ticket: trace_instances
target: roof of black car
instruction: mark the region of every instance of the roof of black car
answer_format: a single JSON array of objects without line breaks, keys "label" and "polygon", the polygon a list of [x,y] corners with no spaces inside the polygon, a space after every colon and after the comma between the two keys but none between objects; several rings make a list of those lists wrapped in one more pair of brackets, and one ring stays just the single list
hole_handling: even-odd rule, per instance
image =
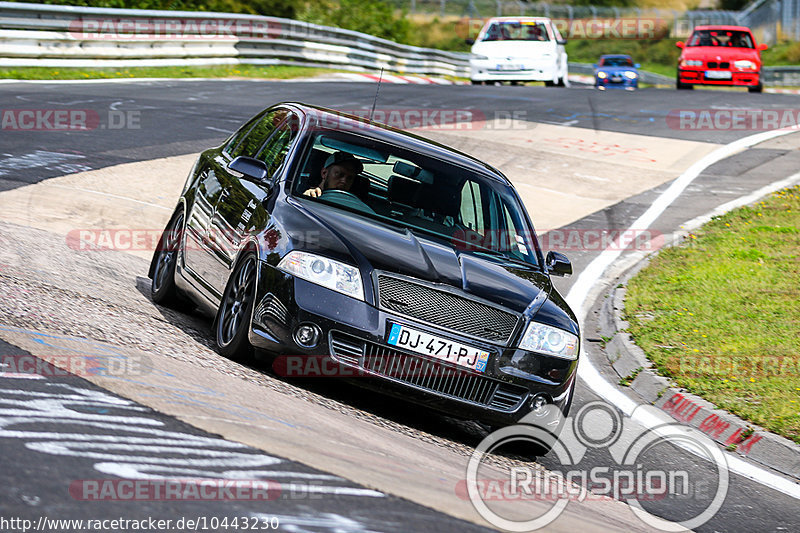
[{"label": "roof of black car", "polygon": [[[491,177],[510,185],[510,181],[499,171],[493,167],[469,155],[444,145],[409,132],[398,129],[360,117],[317,106],[294,102],[288,102],[282,105],[294,107],[308,116],[326,129],[334,129],[364,135],[391,144],[399,145],[413,150],[423,155],[458,165]],[[335,124],[336,128],[329,128],[329,124]]]}]

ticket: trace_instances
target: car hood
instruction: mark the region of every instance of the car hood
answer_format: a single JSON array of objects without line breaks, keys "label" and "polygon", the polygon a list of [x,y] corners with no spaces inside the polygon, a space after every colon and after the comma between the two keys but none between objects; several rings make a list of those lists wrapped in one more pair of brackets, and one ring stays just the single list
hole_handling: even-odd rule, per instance
[{"label": "car hood", "polygon": [[[501,305],[520,314],[543,292],[545,296],[553,290],[549,277],[535,268],[529,268],[493,258],[484,258],[473,254],[460,252],[446,242],[411,232],[405,228],[391,226],[312,201],[303,201],[292,217],[293,232],[314,232],[313,246],[298,244],[298,248],[357,263],[363,274],[368,276],[374,270],[381,270],[454,287],[481,298]],[[540,298],[538,305],[546,299]]]},{"label": "car hood", "polygon": [[471,49],[471,53],[493,57],[505,57],[535,59],[541,58],[544,54],[555,53],[555,41],[485,41],[475,43]]},{"label": "car hood", "polygon": [[701,46],[695,47],[685,47],[680,58],[685,60],[692,59],[697,59],[707,61],[726,61],[731,62],[738,60],[746,59],[760,63],[760,55],[758,51],[754,49],[726,47]]}]

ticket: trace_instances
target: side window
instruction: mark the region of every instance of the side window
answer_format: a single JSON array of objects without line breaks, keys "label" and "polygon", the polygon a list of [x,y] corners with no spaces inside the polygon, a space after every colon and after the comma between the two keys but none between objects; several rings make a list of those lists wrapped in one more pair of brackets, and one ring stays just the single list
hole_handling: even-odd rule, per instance
[{"label": "side window", "polygon": [[482,202],[480,188],[479,184],[468,180],[463,187],[461,193],[461,204],[460,213],[462,223],[470,229],[481,232],[484,226]]},{"label": "side window", "polygon": [[284,162],[289,150],[291,143],[297,132],[297,121],[291,118],[279,127],[261,148],[256,158],[263,161],[267,164],[269,176],[273,176]]},{"label": "side window", "polygon": [[264,142],[286,118],[288,111],[284,109],[278,109],[264,114],[241,139],[236,146],[228,150],[231,157],[244,156],[255,157],[260,148]]},{"label": "side window", "polygon": [[553,38],[553,40],[558,41],[562,40],[562,37],[558,28],[556,24],[552,22],[551,23],[551,27]]},{"label": "side window", "polygon": [[224,151],[231,154],[242,141],[244,138],[263,117],[263,112],[258,115],[247,122],[232,135],[226,145]]}]

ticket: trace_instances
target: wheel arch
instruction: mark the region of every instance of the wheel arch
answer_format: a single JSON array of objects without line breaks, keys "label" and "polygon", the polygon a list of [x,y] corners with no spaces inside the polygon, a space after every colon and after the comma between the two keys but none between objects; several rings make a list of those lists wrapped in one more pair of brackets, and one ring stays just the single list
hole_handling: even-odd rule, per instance
[{"label": "wheel arch", "polygon": [[[187,222],[186,213],[186,203],[185,198],[181,197],[178,203],[169,218],[165,226],[165,229],[171,225],[180,212],[184,213],[183,231],[185,232]],[[156,262],[158,256],[158,252],[163,245],[163,240],[165,236],[165,232],[163,231],[158,241],[151,260],[148,271],[148,277],[152,279],[155,272]]]}]

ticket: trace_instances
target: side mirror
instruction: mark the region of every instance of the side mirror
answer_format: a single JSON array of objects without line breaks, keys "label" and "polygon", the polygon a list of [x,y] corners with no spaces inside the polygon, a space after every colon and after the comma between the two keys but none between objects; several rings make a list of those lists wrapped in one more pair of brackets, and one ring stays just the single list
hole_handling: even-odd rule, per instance
[{"label": "side mirror", "polygon": [[638,69],[642,67],[641,66],[639,63],[635,63],[634,66],[634,68]]},{"label": "side mirror", "polygon": [[232,170],[239,173],[252,180],[259,182],[263,182],[268,175],[268,170],[266,165],[264,162],[254,158],[243,156],[238,156],[228,165],[228,169]]},{"label": "side mirror", "polygon": [[758,45],[757,48],[760,51],[764,51],[768,49],[768,45],[766,43],[762,43]]},{"label": "side mirror", "polygon": [[547,270],[554,275],[562,276],[571,275],[573,271],[571,263],[567,257],[563,254],[555,251],[549,251],[545,261]]},{"label": "side mirror", "polygon": [[682,49],[685,48],[685,43],[682,41],[677,41],[675,44],[677,47]]},{"label": "side mirror", "polygon": [[594,69],[595,68],[598,68],[598,64],[596,63],[592,65]]},{"label": "side mirror", "polygon": [[465,39],[465,43],[470,46],[475,44],[475,39],[470,38],[466,38],[468,39]]},{"label": "side mirror", "polygon": [[556,40],[556,41],[558,45],[566,45],[567,43],[567,39],[563,38],[559,39]]}]

